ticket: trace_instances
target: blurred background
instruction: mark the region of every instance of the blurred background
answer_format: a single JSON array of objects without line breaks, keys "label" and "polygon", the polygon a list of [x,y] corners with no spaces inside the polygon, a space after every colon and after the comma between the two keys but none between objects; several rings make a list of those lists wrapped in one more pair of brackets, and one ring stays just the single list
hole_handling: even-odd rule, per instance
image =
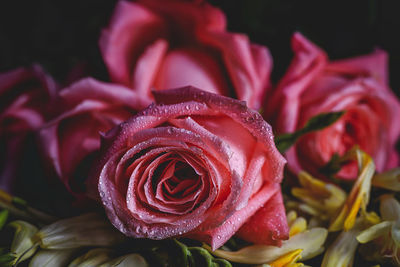
[{"label": "blurred background", "polygon": [[[282,76],[292,57],[290,46],[290,37],[294,31],[299,31],[326,50],[331,59],[344,58],[368,53],[377,48],[381,48],[389,52],[390,60],[390,76],[391,88],[400,96],[400,25],[400,0],[349,0],[345,1],[297,0],[210,0],[212,4],[221,8],[226,13],[229,31],[245,33],[255,42],[269,47],[274,58],[273,81],[277,81]],[[98,44],[100,30],[107,25],[116,0],[71,0],[67,1],[53,0],[19,0],[17,1],[3,1],[0,5],[0,72],[37,62],[43,65],[58,81],[65,81],[71,68],[77,65],[89,71],[93,76],[102,80],[107,80],[108,76],[100,55]]]}]

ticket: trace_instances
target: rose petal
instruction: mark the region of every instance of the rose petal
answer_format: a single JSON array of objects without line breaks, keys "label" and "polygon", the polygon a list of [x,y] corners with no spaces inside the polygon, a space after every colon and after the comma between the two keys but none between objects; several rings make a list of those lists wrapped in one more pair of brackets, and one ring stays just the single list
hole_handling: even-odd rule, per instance
[{"label": "rose petal", "polygon": [[258,210],[238,231],[238,236],[247,241],[259,244],[262,244],[280,246],[282,240],[287,240],[289,237],[289,228],[286,221],[285,210],[281,193],[279,189],[265,205]]},{"label": "rose petal", "polygon": [[[258,211],[279,189],[278,185],[266,185],[249,200],[248,206],[241,209],[237,211],[230,217],[220,226],[216,228],[203,232],[197,232],[191,233],[187,236],[193,238],[206,242],[211,245],[212,249],[214,250],[218,248],[224,244],[238,229],[244,225],[246,221]],[[286,215],[282,218],[286,220]]]},{"label": "rose petal", "polygon": [[228,93],[228,87],[224,78],[224,76],[218,63],[215,58],[205,51],[198,49],[192,49],[187,48],[183,49],[177,49],[169,51],[160,67],[160,69],[155,82],[154,83],[154,87],[159,90],[174,88],[190,85],[205,89],[207,91],[214,93],[225,95]]}]

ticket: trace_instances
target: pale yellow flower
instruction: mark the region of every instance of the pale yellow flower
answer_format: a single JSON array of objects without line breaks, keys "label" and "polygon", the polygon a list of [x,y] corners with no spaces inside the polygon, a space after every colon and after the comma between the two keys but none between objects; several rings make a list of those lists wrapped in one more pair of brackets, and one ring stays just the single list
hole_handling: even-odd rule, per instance
[{"label": "pale yellow flower", "polygon": [[90,213],[71,218],[60,220],[44,227],[31,238],[39,244],[41,248],[50,249],[62,249],[77,248],[87,246],[97,246],[106,247],[115,245],[125,240],[125,237],[113,227],[107,219],[95,213]]},{"label": "pale yellow flower", "polygon": [[298,217],[297,216],[296,212],[292,211],[287,214],[290,231],[290,236],[289,240],[283,241],[281,247],[261,245],[253,245],[245,247],[237,251],[226,251],[221,249],[213,251],[211,249],[208,245],[202,245],[209,251],[216,256],[234,262],[249,264],[266,264],[270,266],[276,267],[280,266],[285,267],[294,267],[303,266],[303,263],[297,263],[298,259],[307,260],[319,254],[324,250],[323,245],[326,239],[328,231],[323,228],[317,228],[307,229],[307,223],[304,218]]},{"label": "pale yellow flower", "polygon": [[362,218],[358,218],[353,228],[347,231],[342,231],[336,239],[329,247],[324,254],[323,263],[322,261],[321,267],[352,267],[354,259],[356,250],[359,244],[356,237],[364,228],[364,223]]},{"label": "pale yellow flower", "polygon": [[365,243],[373,241],[373,253],[368,257],[378,259],[390,258],[400,267],[400,204],[392,195],[385,195],[381,197],[380,210],[381,216],[383,221],[363,231],[357,236],[357,240],[361,243]]},{"label": "pale yellow flower", "polygon": [[296,267],[305,266],[303,265],[305,264],[301,263],[296,262],[301,259],[301,254],[303,250],[302,249],[298,249],[288,253],[269,263],[268,265],[272,267]]},{"label": "pale yellow flower", "polygon": [[30,238],[35,235],[38,230],[35,226],[27,222],[18,220],[19,221],[14,221],[9,224],[9,226],[15,229],[15,234],[11,246],[10,251],[13,256],[15,256],[15,260],[12,263],[16,265],[32,256],[35,252],[37,248]]},{"label": "pale yellow flower", "polygon": [[330,231],[349,230],[354,226],[357,215],[360,210],[365,218],[373,223],[378,223],[379,219],[377,215],[373,213],[367,213],[366,208],[369,201],[370,195],[371,181],[375,171],[375,165],[371,157],[357,147],[355,147],[347,152],[343,157],[342,160],[356,160],[358,164],[359,172],[358,176],[348,197],[344,204],[340,209],[336,216],[332,218],[329,229]]},{"label": "pale yellow flower", "polygon": [[377,174],[375,174],[372,180],[372,184],[375,186],[394,191],[400,191],[400,167],[399,167],[388,171]]},{"label": "pale yellow flower", "polygon": [[68,266],[69,267],[84,267],[99,266],[99,265],[111,260],[112,258],[112,250],[107,248],[95,248],[90,250],[86,253],[77,258],[71,262]]},{"label": "pale yellow flower", "polygon": [[298,174],[299,183],[300,181],[301,188],[292,188],[292,194],[303,202],[303,204],[300,204],[298,208],[305,212],[309,214],[317,217],[323,220],[327,220],[336,213],[338,209],[342,206],[346,199],[346,192],[339,187],[333,184],[327,183],[316,178],[315,178],[306,172],[302,171]]}]

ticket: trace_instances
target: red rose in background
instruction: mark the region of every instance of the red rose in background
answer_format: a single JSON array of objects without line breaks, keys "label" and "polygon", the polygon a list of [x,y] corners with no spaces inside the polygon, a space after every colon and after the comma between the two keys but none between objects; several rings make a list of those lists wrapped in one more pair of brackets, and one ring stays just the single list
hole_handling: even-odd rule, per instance
[{"label": "red rose in background", "polygon": [[[342,154],[356,144],[373,157],[378,172],[397,165],[397,154],[394,147],[400,133],[400,125],[397,118],[400,114],[400,103],[388,87],[387,72],[387,54],[382,51],[377,51],[371,54],[354,58],[329,62],[325,53],[320,49],[297,32],[292,39],[292,45],[295,57],[287,72],[276,88],[273,97],[266,103],[266,118],[273,126],[277,133],[293,132],[303,126],[306,121],[319,113],[343,110],[347,112],[333,125],[321,131],[308,134],[299,140],[286,154],[289,166],[296,172],[302,169],[315,173],[328,162],[335,153]],[[339,177],[350,179],[356,177],[357,166],[349,164],[339,173]]]},{"label": "red rose in background", "polygon": [[226,32],[226,23],[224,14],[218,9],[202,1],[149,0],[134,2],[120,1],[115,10],[109,27],[103,31],[100,41],[100,46],[104,60],[107,66],[113,82],[121,83],[132,88],[139,94],[151,97],[151,89],[160,90],[190,85],[199,87],[211,92],[237,98],[247,102],[248,107],[259,109],[265,92],[269,84],[269,78],[272,62],[269,52],[267,48],[250,43],[246,35]]},{"label": "red rose in background", "polygon": [[25,147],[28,138],[32,137],[32,133],[41,126],[49,116],[49,106],[56,92],[56,86],[52,78],[45,73],[39,65],[33,65],[32,67],[20,68],[4,73],[0,74],[0,158],[0,188],[10,191],[18,176],[17,172],[22,169],[21,160]]},{"label": "red rose in background", "polygon": [[240,101],[198,90],[192,87],[155,92],[157,104],[151,106],[106,134],[105,151],[99,166],[99,176],[93,176],[89,184],[98,190],[110,220],[120,231],[129,236],[140,238],[162,239],[177,236],[185,236],[208,242],[215,249],[221,246],[238,230],[243,238],[252,242],[279,245],[281,240],[288,238],[288,230],[280,187],[285,161],[274,145],[271,128],[258,113],[249,109]]},{"label": "red rose in background", "polygon": [[79,81],[61,91],[58,100],[61,111],[59,115],[41,128],[39,132],[39,139],[46,162],[54,174],[59,177],[69,191],[77,197],[81,196],[85,193],[83,187],[89,171],[92,162],[96,156],[100,145],[100,132],[106,132],[116,125],[134,115],[139,110],[147,106],[150,102],[138,96],[131,90],[122,86],[109,84],[97,81],[91,78],[87,78]]}]

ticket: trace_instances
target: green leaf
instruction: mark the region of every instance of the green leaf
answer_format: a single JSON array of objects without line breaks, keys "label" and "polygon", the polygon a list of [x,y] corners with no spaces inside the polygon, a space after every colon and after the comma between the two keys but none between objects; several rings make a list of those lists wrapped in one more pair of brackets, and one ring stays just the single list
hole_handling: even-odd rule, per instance
[{"label": "green leaf", "polygon": [[190,247],[189,249],[193,256],[194,261],[196,267],[198,266],[217,267],[221,266],[222,267],[232,267],[232,266],[227,260],[223,259],[218,259],[214,258],[214,256],[205,249],[201,247]]},{"label": "green leaf", "polygon": [[193,263],[192,255],[188,247],[183,243],[175,239],[173,239],[174,242],[177,246],[179,250],[179,257],[176,258],[177,262],[175,264],[178,266],[193,266],[194,262]]},{"label": "green leaf", "polygon": [[336,122],[346,111],[338,111],[340,112],[321,113],[313,117],[307,121],[304,127],[294,132],[280,135],[275,138],[275,143],[278,150],[282,153],[286,152],[299,138],[308,133],[326,128]]},{"label": "green leaf", "polygon": [[342,167],[342,163],[341,158],[339,154],[335,153],[336,154],[333,154],[330,160],[321,168],[320,167],[320,172],[323,173],[329,177],[331,177],[337,173],[338,172],[339,172]]},{"label": "green leaf", "polygon": [[16,256],[12,253],[5,253],[7,254],[0,255],[0,266],[11,266],[13,265],[15,260],[16,260]]},{"label": "green leaf", "polygon": [[32,222],[39,225],[44,225],[52,222],[56,220],[56,218],[52,216],[46,214],[29,206],[26,201],[18,197],[14,197],[6,192],[0,189],[0,207],[9,211],[13,216],[26,221]]},{"label": "green leaf", "polygon": [[27,202],[25,200],[18,197],[13,197],[12,200],[12,204],[18,208],[21,209],[26,209],[27,207]]},{"label": "green leaf", "polygon": [[4,210],[0,211],[0,229],[1,231],[7,221],[9,213],[8,210]]}]

